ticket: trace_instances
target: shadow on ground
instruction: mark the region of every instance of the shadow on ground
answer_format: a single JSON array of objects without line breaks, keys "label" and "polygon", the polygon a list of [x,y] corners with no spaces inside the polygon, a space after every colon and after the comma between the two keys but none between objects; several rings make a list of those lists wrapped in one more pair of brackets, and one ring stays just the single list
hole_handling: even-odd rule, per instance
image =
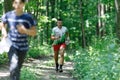
[{"label": "shadow on ground", "polygon": [[[23,67],[27,67],[34,70],[36,75],[40,78],[37,80],[74,80],[72,75],[73,69],[73,64],[70,60],[70,62],[65,62],[64,66],[63,67],[63,72],[61,73],[55,71],[55,69],[53,57],[43,57],[45,58],[33,59],[32,58],[27,60],[23,65]],[[3,65],[5,66],[0,66],[0,80],[9,80],[9,70],[7,65]]]}]

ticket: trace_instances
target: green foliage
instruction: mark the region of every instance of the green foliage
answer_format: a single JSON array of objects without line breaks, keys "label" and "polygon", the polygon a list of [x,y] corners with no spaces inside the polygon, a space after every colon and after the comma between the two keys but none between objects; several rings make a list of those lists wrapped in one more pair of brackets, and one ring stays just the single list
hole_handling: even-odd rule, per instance
[{"label": "green foliage", "polygon": [[46,56],[50,54],[51,52],[51,48],[48,46],[46,45],[42,46],[44,45],[41,46],[33,47],[32,46],[28,52],[28,55],[29,57],[38,58],[41,56]]},{"label": "green foliage", "polygon": [[21,78],[20,76],[21,79],[19,80],[39,80],[35,74],[35,73],[36,72],[31,69],[27,67],[23,67],[21,71]]},{"label": "green foliage", "polygon": [[68,49],[66,49],[64,55],[64,60],[67,61],[73,61],[73,53],[75,52]]},{"label": "green foliage", "polygon": [[57,45],[62,43],[65,42],[66,35],[65,34],[61,36],[60,39],[56,40],[54,40],[53,45]]},{"label": "green foliage", "polygon": [[65,57],[64,55],[64,60],[67,61],[71,61],[72,60],[71,56],[66,55]]},{"label": "green foliage", "polygon": [[79,49],[81,50],[76,51],[76,53],[74,57],[75,67],[74,65],[75,71],[75,75],[73,76],[77,77],[78,80],[119,80],[120,78],[120,66],[119,62],[120,63],[119,47],[114,41],[116,40],[109,38],[111,37],[108,37],[102,40],[98,40],[91,45],[87,50]]},{"label": "green foliage", "polygon": [[2,53],[4,54],[0,54],[0,64],[3,64],[7,62],[8,61],[8,57],[7,53]]},{"label": "green foliage", "polygon": [[[76,77],[81,80],[119,80],[120,78],[120,63],[119,65],[120,60],[119,51],[119,47],[115,42],[114,37],[108,37],[108,35],[113,36],[115,33],[115,15],[114,0],[101,0],[97,1],[93,0],[82,0],[83,5],[81,10],[80,5],[80,0],[56,0],[55,3],[55,8],[53,11],[56,13],[52,13],[52,6],[53,6],[50,2],[50,0],[30,0],[28,4],[26,6],[25,11],[30,13],[34,15],[34,17],[37,21],[37,35],[35,39],[30,39],[30,49],[28,52],[28,56],[30,57],[37,58],[41,56],[42,55],[47,55],[51,53],[51,48],[52,47],[47,44],[50,43],[50,37],[52,26],[53,28],[52,22],[55,21],[53,17],[58,18],[58,17],[62,17],[63,21],[63,25],[67,27],[70,33],[71,45],[70,43],[69,50],[70,48],[69,53],[74,54],[75,68],[75,77]],[[81,49],[75,52],[73,49],[79,48],[82,43],[82,34],[81,23],[80,12],[82,11],[84,29],[85,31],[85,38],[89,49],[85,50]],[[99,18],[103,23],[104,21],[104,24],[100,31],[104,30],[105,32],[105,36],[100,39],[95,38],[96,36],[96,26],[98,22]],[[31,70],[27,68],[23,68],[22,73],[22,80],[27,80],[25,79],[32,80],[37,80],[36,76],[35,76],[31,74]],[[103,16],[98,16],[97,5],[98,7],[98,2],[99,2],[105,5],[104,6],[108,7]],[[8,58],[7,58],[6,54],[2,54],[4,55],[0,55],[0,64],[4,63],[6,62]],[[64,60],[68,61],[71,60],[71,57],[66,55]],[[0,1],[0,10],[4,9],[3,8],[3,1],[4,0]],[[0,11],[0,16],[2,15],[3,11]]]},{"label": "green foliage", "polygon": [[2,16],[3,10],[3,1],[0,1],[0,11],[1,9],[0,14],[0,18]]},{"label": "green foliage", "polygon": [[33,48],[28,51],[28,56],[31,57],[36,58],[40,56],[40,52],[38,48]]}]

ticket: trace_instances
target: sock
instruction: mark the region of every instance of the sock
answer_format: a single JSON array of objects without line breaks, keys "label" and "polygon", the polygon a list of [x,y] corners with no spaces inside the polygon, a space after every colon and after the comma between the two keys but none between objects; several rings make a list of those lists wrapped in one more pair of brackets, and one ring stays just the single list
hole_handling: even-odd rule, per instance
[{"label": "sock", "polygon": [[60,69],[62,69],[62,66],[64,65],[60,65]]},{"label": "sock", "polygon": [[60,65],[60,69],[59,72],[63,72],[62,67],[64,65]]},{"label": "sock", "polygon": [[58,69],[59,64],[57,62],[56,65],[56,69]]}]

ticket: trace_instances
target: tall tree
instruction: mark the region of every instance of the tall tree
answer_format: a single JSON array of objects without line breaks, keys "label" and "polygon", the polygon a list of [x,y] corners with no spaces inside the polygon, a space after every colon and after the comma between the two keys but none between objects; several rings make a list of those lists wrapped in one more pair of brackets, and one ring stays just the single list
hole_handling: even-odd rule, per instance
[{"label": "tall tree", "polygon": [[116,32],[118,33],[116,33],[119,40],[120,38],[120,0],[115,0],[116,13]]},{"label": "tall tree", "polygon": [[103,16],[104,16],[105,11],[105,7],[103,3],[100,2],[100,0],[98,2],[98,22],[96,28],[97,35],[100,37],[104,35],[105,31],[104,28],[105,30],[104,25],[106,23],[103,22],[102,17]]},{"label": "tall tree", "polygon": [[[55,16],[55,2],[57,1],[53,0],[50,0],[51,8],[51,18],[54,18]],[[55,23],[53,21],[51,24],[52,28],[53,27]]]},{"label": "tall tree", "polygon": [[8,11],[12,10],[12,0],[4,0],[4,12],[8,12]]},{"label": "tall tree", "polygon": [[[49,15],[49,0],[47,0],[46,5],[46,14],[49,18],[50,13]],[[46,23],[46,29],[47,27],[46,31],[47,30],[46,34],[47,36],[47,44],[49,40],[48,41],[49,34],[48,30],[49,32],[49,22]]]},{"label": "tall tree", "polygon": [[80,13],[81,23],[80,23],[82,30],[82,47],[85,48],[86,46],[85,31],[84,28],[84,23],[83,10],[83,4],[82,0],[80,0],[79,5],[80,3]]}]

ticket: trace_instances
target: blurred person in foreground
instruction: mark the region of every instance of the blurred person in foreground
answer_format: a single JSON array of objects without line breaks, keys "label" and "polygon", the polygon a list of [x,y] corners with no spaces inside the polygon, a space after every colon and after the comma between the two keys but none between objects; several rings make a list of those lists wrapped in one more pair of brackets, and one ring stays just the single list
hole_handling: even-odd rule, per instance
[{"label": "blurred person in foreground", "polygon": [[2,18],[1,24],[2,28],[2,39],[5,39],[6,37],[10,39],[12,43],[12,44],[9,50],[8,55],[10,66],[9,64],[10,68],[9,66],[10,72],[10,80],[20,80],[20,71],[22,67],[22,65],[26,56],[26,54],[28,50],[29,46],[28,47],[28,42],[27,37],[30,36],[35,36],[36,34],[36,24],[32,16],[32,15],[29,14],[24,12],[24,8],[26,3],[26,0],[12,0],[13,2],[12,7],[13,5],[14,10],[8,12],[3,15]]}]

